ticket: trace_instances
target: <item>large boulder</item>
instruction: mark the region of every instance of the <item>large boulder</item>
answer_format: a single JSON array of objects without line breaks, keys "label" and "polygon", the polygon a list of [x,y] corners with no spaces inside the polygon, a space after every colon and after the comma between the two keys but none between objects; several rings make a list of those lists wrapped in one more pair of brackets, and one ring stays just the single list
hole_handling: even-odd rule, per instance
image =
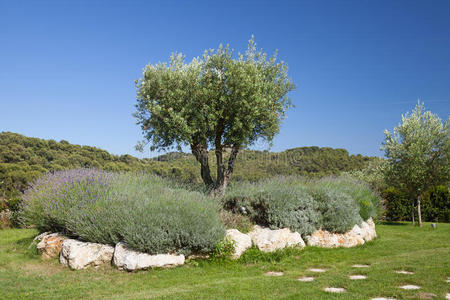
[{"label": "large boulder", "polygon": [[111,263],[114,251],[114,247],[107,245],[100,244],[96,243],[82,242],[77,240],[72,239],[68,239],[63,242],[62,249],[60,256],[60,262],[65,265],[75,270],[83,269],[87,267],[92,265],[96,266],[107,263]]},{"label": "large boulder", "polygon": [[377,235],[376,233],[375,226],[374,222],[373,222],[372,218],[369,218],[366,222],[362,222],[361,228],[362,228],[364,234],[363,238],[367,241],[373,240]]},{"label": "large boulder", "polygon": [[362,222],[361,226],[356,225],[349,231],[343,234],[333,233],[327,231],[321,230],[316,230],[314,233],[307,237],[309,247],[310,246],[315,246],[327,248],[340,247],[352,247],[362,245],[367,241],[369,241],[376,237],[375,224],[371,218],[366,222]]},{"label": "large boulder", "polygon": [[234,251],[232,256],[234,259],[238,259],[242,254],[244,252],[249,248],[252,246],[252,241],[250,236],[246,234],[240,232],[239,230],[235,229],[228,229],[226,232],[226,239],[233,242],[234,246]]},{"label": "large boulder", "polygon": [[182,255],[168,254],[162,254],[152,255],[145,253],[134,251],[126,247],[124,243],[120,242],[115,247],[113,262],[116,267],[128,271],[132,271],[142,269],[146,269],[154,267],[167,267],[179,265],[183,265],[185,260],[185,256],[181,254]]},{"label": "large boulder", "polygon": [[276,250],[281,249],[288,247],[298,246],[303,248],[306,245],[298,232],[291,232],[288,228],[273,230],[269,228],[265,228],[255,225],[252,231],[248,233],[254,245],[260,250],[264,252],[272,252]]},{"label": "large boulder", "polygon": [[37,247],[36,245],[38,254],[40,254],[43,259],[48,259],[56,257],[60,254],[62,247],[63,242],[68,238],[59,233],[50,233],[46,232],[39,235],[33,240],[38,241]]}]

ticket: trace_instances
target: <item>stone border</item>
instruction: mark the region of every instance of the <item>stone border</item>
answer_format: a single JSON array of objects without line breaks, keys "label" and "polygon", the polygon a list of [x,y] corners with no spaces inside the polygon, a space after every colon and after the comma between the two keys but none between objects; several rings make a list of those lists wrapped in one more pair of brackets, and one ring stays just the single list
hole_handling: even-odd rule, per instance
[{"label": "stone border", "polygon": [[[44,260],[59,256],[61,263],[73,269],[84,269],[91,265],[95,266],[112,262],[118,269],[130,271],[158,267],[170,267],[184,264],[185,256],[171,253],[152,255],[128,249],[124,243],[118,243],[115,247],[95,243],[91,243],[70,239],[59,233],[52,233],[46,232],[37,236],[34,240],[38,242],[37,250]],[[225,239],[233,243],[234,249],[232,258],[237,259],[248,249],[253,245],[263,252],[271,252],[288,247],[294,247],[305,248],[305,243],[300,234],[287,228],[273,230],[256,225],[247,235],[236,229],[227,229]],[[360,226],[356,225],[348,232],[344,234],[336,234],[318,230],[308,237],[308,245],[323,247],[351,247],[359,245],[376,237],[375,225],[370,218]]]}]

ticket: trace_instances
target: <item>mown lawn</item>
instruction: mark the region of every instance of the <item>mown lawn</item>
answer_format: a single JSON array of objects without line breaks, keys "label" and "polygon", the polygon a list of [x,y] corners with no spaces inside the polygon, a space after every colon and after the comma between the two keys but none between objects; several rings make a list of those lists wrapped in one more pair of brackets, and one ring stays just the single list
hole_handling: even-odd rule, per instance
[{"label": "mown lawn", "polygon": [[[278,298],[301,299],[369,299],[373,297],[390,297],[398,299],[427,299],[430,293],[437,295],[432,299],[445,299],[445,295],[450,292],[450,283],[445,282],[450,275],[450,224],[438,224],[437,229],[432,229],[429,223],[422,228],[415,228],[406,223],[377,225],[378,239],[360,247],[349,249],[322,249],[309,247],[302,251],[291,250],[269,255],[251,250],[237,262],[221,261],[195,261],[178,268],[153,270],[130,273],[119,271],[109,266],[79,271],[72,271],[60,265],[57,260],[43,261],[35,252],[35,247],[31,245],[33,237],[38,233],[31,229],[20,229],[0,230],[0,299],[135,299],[158,298],[193,299],[270,299]],[[344,287],[348,291],[343,294],[330,294],[323,291],[323,287]],[[405,284],[421,285],[421,290],[402,290],[397,287]],[[270,277],[263,274],[268,271],[284,271],[284,277]],[[317,278],[312,282],[300,282],[295,279],[300,276],[313,276]],[[347,275],[362,274],[369,276],[364,280],[350,280]],[[326,273],[312,273],[307,269],[311,267],[318,267],[328,269]],[[402,269],[415,272],[414,275],[397,274],[393,271]],[[369,264],[369,268],[353,269],[352,264]]]}]

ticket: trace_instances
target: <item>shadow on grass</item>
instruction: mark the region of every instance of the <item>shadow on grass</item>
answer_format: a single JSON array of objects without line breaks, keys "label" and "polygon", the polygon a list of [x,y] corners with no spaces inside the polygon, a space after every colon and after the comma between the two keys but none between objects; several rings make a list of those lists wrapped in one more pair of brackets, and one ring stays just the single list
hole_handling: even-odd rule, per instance
[{"label": "shadow on grass", "polygon": [[30,238],[23,238],[16,241],[13,243],[22,249],[22,254],[29,258],[31,258],[35,259],[39,257],[36,250],[36,245],[37,243],[33,241],[33,237],[28,237]]},{"label": "shadow on grass", "polygon": [[409,223],[403,222],[387,221],[380,221],[379,224],[384,225],[388,225],[401,226],[405,226],[409,225]]}]

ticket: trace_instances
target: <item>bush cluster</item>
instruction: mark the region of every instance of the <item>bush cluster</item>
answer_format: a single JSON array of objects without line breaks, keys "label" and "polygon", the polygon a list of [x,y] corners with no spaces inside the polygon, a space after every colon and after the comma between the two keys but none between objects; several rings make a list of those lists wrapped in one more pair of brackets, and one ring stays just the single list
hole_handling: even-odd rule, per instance
[{"label": "bush cluster", "polygon": [[[437,222],[450,222],[450,194],[449,187],[445,186],[436,186],[431,188],[421,195],[421,206],[422,220],[424,221]],[[411,220],[411,206],[412,202],[406,193],[394,187],[391,187],[383,191],[382,195],[385,202],[385,215],[387,220],[394,221],[402,221]],[[415,208],[414,213],[417,220],[417,202],[414,198]]]},{"label": "bush cluster", "polygon": [[36,226],[40,231],[62,232],[67,235],[87,241],[114,245],[121,240],[132,249],[152,254],[173,252],[187,254],[213,251],[225,234],[219,218],[219,209],[212,199],[200,193],[183,189],[157,176],[140,173],[114,173],[93,169],[79,169],[50,173],[36,180],[24,194],[21,210],[21,219],[24,224]]},{"label": "bush cluster", "polygon": [[222,200],[224,208],[233,212],[248,215],[254,222],[274,229],[287,227],[300,233],[303,237],[320,228],[333,232],[344,233],[354,226],[371,217],[376,217],[379,203],[378,196],[366,185],[357,181],[346,178],[325,178],[318,180],[309,180],[297,177],[279,177],[255,183],[233,183]]}]

